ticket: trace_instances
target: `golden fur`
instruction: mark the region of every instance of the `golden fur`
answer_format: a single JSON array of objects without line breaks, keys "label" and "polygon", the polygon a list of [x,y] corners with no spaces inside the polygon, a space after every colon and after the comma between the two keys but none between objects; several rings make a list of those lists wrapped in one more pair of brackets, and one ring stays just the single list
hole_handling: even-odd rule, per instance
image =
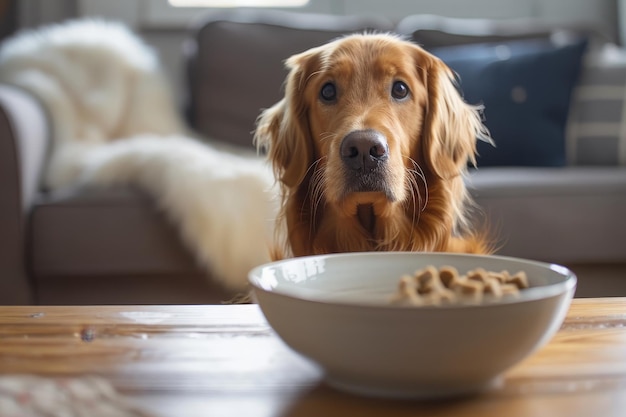
[{"label": "golden fur", "polygon": [[[473,231],[468,220],[468,208],[472,205],[463,181],[468,162],[475,162],[476,138],[491,140],[481,121],[480,107],[466,104],[455,88],[453,73],[443,62],[414,44],[386,34],[365,34],[348,36],[288,58],[285,98],[261,114],[255,136],[257,146],[267,151],[282,191],[282,212],[278,219],[286,226],[285,241],[276,251],[274,258],[340,252],[363,251],[440,251],[486,253],[491,250],[486,233]],[[382,138],[384,160],[377,161],[373,171],[362,175],[362,171],[350,169],[343,160],[342,141],[353,132]]]}]

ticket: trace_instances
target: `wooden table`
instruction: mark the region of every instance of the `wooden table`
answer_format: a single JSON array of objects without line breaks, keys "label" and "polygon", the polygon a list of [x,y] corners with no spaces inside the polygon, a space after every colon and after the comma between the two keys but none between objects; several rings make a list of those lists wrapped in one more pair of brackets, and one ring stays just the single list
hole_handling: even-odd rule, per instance
[{"label": "wooden table", "polygon": [[122,393],[156,416],[188,417],[199,416],[305,416],[318,417],[341,416],[603,416],[626,416],[626,298],[576,299],[560,331],[548,345],[507,373],[503,386],[485,394],[460,400],[428,403],[363,398],[336,391],[325,385],[317,368],[291,351],[274,335],[256,305],[218,306],[0,307],[0,374],[27,373],[48,376],[72,376],[97,375],[106,378]]}]

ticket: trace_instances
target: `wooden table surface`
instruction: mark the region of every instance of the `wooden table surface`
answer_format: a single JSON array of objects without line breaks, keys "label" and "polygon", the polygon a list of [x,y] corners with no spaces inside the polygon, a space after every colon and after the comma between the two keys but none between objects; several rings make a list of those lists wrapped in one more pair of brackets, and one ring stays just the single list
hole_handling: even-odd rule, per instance
[{"label": "wooden table surface", "polygon": [[431,403],[364,398],[339,392],[325,385],[318,369],[291,351],[274,335],[256,305],[214,306],[0,307],[0,375],[27,373],[46,376],[73,376],[96,375],[106,378],[121,392],[154,416],[190,417],[197,416],[309,416],[313,417],[346,416],[603,416],[626,416],[626,298],[575,299],[561,330],[547,346],[505,374],[504,384],[490,392],[466,399]]}]

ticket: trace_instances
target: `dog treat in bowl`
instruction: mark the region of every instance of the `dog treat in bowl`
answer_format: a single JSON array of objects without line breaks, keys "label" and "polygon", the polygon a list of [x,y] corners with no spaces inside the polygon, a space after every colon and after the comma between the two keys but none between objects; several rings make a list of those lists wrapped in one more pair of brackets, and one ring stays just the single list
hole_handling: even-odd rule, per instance
[{"label": "dog treat in bowl", "polygon": [[391,304],[409,306],[452,304],[460,302],[481,302],[483,298],[500,299],[507,296],[515,296],[521,290],[529,287],[528,280],[525,271],[520,271],[512,276],[508,271],[494,272],[479,268],[469,271],[464,275],[460,275],[456,268],[449,266],[444,266],[438,269],[434,266],[430,265],[417,271],[412,275],[405,275],[399,281],[397,290],[391,300]]}]

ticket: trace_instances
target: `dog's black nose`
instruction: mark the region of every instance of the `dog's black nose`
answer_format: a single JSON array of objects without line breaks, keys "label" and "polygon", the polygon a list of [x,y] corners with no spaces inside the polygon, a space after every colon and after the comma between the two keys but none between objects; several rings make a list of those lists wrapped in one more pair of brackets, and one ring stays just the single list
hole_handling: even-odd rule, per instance
[{"label": "dog's black nose", "polygon": [[343,161],[348,168],[355,170],[371,171],[388,158],[388,145],[386,139],[381,133],[374,130],[361,130],[354,131],[345,136],[340,145],[340,154]]}]

